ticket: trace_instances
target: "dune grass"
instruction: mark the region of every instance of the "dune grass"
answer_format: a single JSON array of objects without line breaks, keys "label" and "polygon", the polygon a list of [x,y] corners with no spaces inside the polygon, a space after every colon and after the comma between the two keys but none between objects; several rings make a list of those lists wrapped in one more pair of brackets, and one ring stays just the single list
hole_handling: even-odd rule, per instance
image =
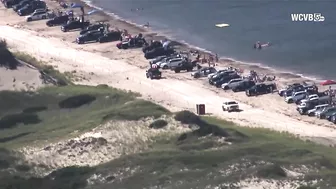
[{"label": "dune grass", "polygon": [[[333,179],[336,175],[336,149],[300,140],[291,135],[262,129],[239,127],[232,123],[210,117],[204,117],[198,121],[202,124],[207,124],[220,130],[224,130],[228,134],[227,141],[235,141],[230,145],[223,143],[218,143],[216,138],[210,136],[201,138],[190,133],[182,140],[178,141],[180,136],[168,139],[158,139],[150,151],[139,154],[126,156],[103,165],[96,167],[95,173],[103,175],[107,178],[119,171],[124,167],[133,168],[134,172],[132,173],[125,171],[126,176],[121,181],[117,179],[113,182],[96,185],[89,187],[93,189],[122,188],[142,188],[157,185],[162,187],[181,188],[205,188],[210,185],[214,186],[220,183],[233,183],[245,178],[256,177],[265,179],[288,180],[296,180],[288,175],[285,169],[294,170],[296,168],[300,171],[303,165],[308,168],[308,173],[303,177],[297,178],[298,181],[307,182],[307,184],[302,184],[302,188],[314,188],[318,187],[325,188],[333,188],[330,186],[336,186],[336,181]],[[323,179],[323,181],[315,185],[308,182],[316,179]],[[195,123],[195,119],[189,117],[190,122]]]},{"label": "dune grass", "polygon": [[[58,170],[46,177],[26,180],[19,177],[10,177],[5,173],[0,181],[0,187],[17,187],[25,189],[33,184],[38,189],[47,188],[60,188],[64,189],[81,188],[99,189],[118,188],[143,188],[158,185],[162,187],[183,188],[202,188],[228,182],[233,183],[245,178],[255,177],[267,179],[286,180],[295,180],[287,175],[285,169],[292,170],[297,167],[300,173],[302,166],[306,166],[308,171],[305,176],[296,180],[308,182],[301,186],[313,188],[319,186],[323,188],[329,188],[336,185],[335,177],[336,173],[336,149],[300,140],[289,134],[271,131],[266,129],[239,127],[233,123],[211,117],[199,117],[187,111],[175,113],[175,119],[186,124],[198,125],[199,129],[171,138],[164,137],[156,138],[150,149],[142,153],[129,155],[95,167],[71,167]],[[153,116],[157,118],[163,114],[170,114],[167,110],[152,103],[136,99],[137,94],[104,87],[69,86],[65,87],[51,87],[42,89],[36,93],[0,92],[0,103],[5,104],[0,109],[0,116],[18,114],[23,111],[36,114],[42,122],[26,125],[20,124],[10,128],[2,129],[0,135],[2,139],[9,136],[14,138],[0,144],[5,147],[17,147],[36,141],[57,140],[66,136],[71,136],[74,130],[83,131],[91,128],[109,119],[136,120],[142,117]],[[2,169],[13,167],[18,170],[18,174],[22,174],[29,170],[29,166],[18,163],[17,158],[4,151],[0,160],[0,178]],[[94,174],[99,175],[106,180],[102,183],[97,182],[93,185],[87,185],[87,179]],[[312,186],[309,181],[322,178],[324,180]],[[63,109],[59,106],[67,101],[67,106],[77,108]],[[83,94],[95,96],[95,98],[83,98]],[[74,97],[81,99],[85,103],[79,103]],[[16,138],[12,135],[24,135]],[[163,129],[160,127],[151,129]]]},{"label": "dune grass", "polygon": [[158,117],[168,112],[167,110],[150,102],[136,99],[138,95],[134,93],[121,91],[111,88],[106,87],[72,86],[66,86],[64,87],[51,87],[43,88],[36,92],[22,92],[4,91],[0,92],[0,147],[19,147],[33,142],[38,143],[57,140],[61,137],[69,137],[97,126],[105,121],[113,119],[124,120],[136,120],[149,116]]},{"label": "dune grass", "polygon": [[61,73],[52,66],[50,65],[48,65],[44,62],[37,59],[29,54],[23,52],[17,51],[12,53],[15,57],[17,59],[27,63],[35,67],[54,78],[58,80],[57,81],[58,85],[63,86],[71,84],[73,84],[70,78],[66,77],[65,75]]}]

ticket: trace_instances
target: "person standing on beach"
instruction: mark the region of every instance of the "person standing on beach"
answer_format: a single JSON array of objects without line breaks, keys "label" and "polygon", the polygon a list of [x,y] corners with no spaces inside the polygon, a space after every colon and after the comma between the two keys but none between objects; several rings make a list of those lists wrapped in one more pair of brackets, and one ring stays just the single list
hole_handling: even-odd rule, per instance
[{"label": "person standing on beach", "polygon": [[215,61],[218,62],[219,60],[218,54],[216,53],[215,57]]}]

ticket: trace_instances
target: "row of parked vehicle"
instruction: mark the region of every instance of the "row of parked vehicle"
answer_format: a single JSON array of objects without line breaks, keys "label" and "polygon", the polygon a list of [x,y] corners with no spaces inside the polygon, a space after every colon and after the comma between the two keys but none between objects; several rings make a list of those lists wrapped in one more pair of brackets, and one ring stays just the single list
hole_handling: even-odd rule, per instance
[{"label": "row of parked vehicle", "polygon": [[208,77],[209,84],[212,85],[216,86],[217,88],[221,88],[224,90],[231,90],[234,92],[238,92],[245,91],[247,96],[254,96],[271,93],[275,90],[276,90],[276,84],[274,83],[257,83],[252,79],[248,77],[243,77],[239,72],[239,71],[231,67],[226,69],[221,70],[217,70],[213,67],[206,67],[200,69],[190,75],[194,78],[207,77]]},{"label": "row of parked vehicle", "polygon": [[289,103],[293,103],[297,104],[296,110],[302,115],[315,116],[320,119],[326,119],[336,124],[336,108],[334,104],[334,99],[330,95],[325,92],[319,92],[317,86],[313,84],[302,83],[294,83],[278,91],[279,95],[280,96],[284,97],[285,102]]},{"label": "row of parked vehicle", "polygon": [[[156,70],[163,69],[169,69],[175,72],[176,73],[180,73],[181,71],[185,71],[189,72],[193,71],[194,67],[196,67],[196,62],[192,62],[189,58],[187,54],[181,53],[176,52],[173,47],[169,46],[169,41],[162,42],[160,41],[151,41],[151,43],[146,45],[142,48],[145,58],[150,59],[149,64],[150,64],[150,68],[151,69],[147,70],[146,74],[148,78],[152,78],[151,76],[155,74],[156,75],[160,75],[161,78],[161,71],[160,73]],[[154,72],[152,71],[155,70]]]},{"label": "row of parked vehicle", "polygon": [[[176,53],[167,56],[163,55],[164,56],[159,56],[154,59],[150,60],[149,65],[150,63],[150,70],[155,70],[155,72],[154,73],[150,73],[149,71],[146,72],[152,75],[156,73],[156,75],[160,75],[161,78],[161,72],[159,74],[158,71],[156,70],[163,69],[169,69],[175,72],[176,73],[180,73],[181,71],[185,71],[189,72],[193,71],[194,67],[196,66],[195,62],[192,62],[189,60],[187,55],[175,52]],[[148,77],[153,78],[149,76],[146,77]]]},{"label": "row of parked vehicle", "polygon": [[[2,0],[2,2],[6,8],[12,8],[18,15],[22,16],[26,16],[32,14],[32,17],[28,18],[27,17],[27,21],[32,21],[30,20],[35,18],[33,17],[39,17],[37,16],[38,14],[34,12],[37,10],[45,10],[44,15],[41,15],[41,20],[42,18],[44,19],[48,18],[47,11],[47,6],[45,2],[44,1],[36,0]],[[41,14],[43,13],[38,13]]]}]

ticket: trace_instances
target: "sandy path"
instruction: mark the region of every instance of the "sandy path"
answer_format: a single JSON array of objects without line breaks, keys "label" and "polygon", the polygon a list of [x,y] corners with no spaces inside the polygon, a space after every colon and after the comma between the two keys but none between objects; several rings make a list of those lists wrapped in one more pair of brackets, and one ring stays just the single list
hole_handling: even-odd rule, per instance
[{"label": "sandy path", "polygon": [[14,70],[10,70],[3,67],[0,67],[0,91],[5,90],[34,90],[44,85],[40,78],[40,74],[38,70],[28,66],[24,64],[20,65],[18,68]]},{"label": "sandy path", "polygon": [[[102,83],[106,83],[112,86],[120,88],[139,92],[146,97],[174,108],[175,109],[194,109],[196,103],[205,103],[208,112],[220,117],[234,121],[243,125],[264,127],[281,131],[286,131],[303,136],[327,138],[334,143],[336,140],[336,132],[332,129],[324,127],[318,127],[314,124],[303,122],[282,114],[271,112],[261,108],[255,108],[247,104],[241,103],[243,111],[239,113],[223,113],[221,109],[221,102],[230,99],[223,97],[228,94],[223,93],[219,94],[202,86],[199,81],[191,80],[182,81],[174,78],[170,78],[159,80],[148,80],[144,75],[144,70],[138,68],[138,66],[128,64],[130,60],[125,58],[118,60],[112,60],[95,53],[75,49],[73,44],[69,42],[59,40],[58,38],[47,38],[38,36],[39,34],[33,31],[27,31],[8,26],[0,26],[1,37],[6,38],[10,44],[23,51],[33,54],[42,59],[52,58],[59,60],[55,63],[61,71],[67,71],[76,70],[83,73],[94,73],[88,81],[82,81],[82,83],[94,85]],[[140,53],[131,51],[124,51],[123,56],[136,57]],[[272,95],[266,95],[258,98],[259,99],[265,98]]]}]

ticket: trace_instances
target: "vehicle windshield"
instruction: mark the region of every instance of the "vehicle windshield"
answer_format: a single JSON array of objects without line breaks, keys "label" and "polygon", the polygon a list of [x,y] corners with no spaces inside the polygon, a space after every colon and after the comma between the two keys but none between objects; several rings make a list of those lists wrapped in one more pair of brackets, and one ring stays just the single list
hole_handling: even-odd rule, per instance
[{"label": "vehicle windshield", "polygon": [[230,102],[225,103],[228,105],[238,104],[236,102],[232,101]]}]

